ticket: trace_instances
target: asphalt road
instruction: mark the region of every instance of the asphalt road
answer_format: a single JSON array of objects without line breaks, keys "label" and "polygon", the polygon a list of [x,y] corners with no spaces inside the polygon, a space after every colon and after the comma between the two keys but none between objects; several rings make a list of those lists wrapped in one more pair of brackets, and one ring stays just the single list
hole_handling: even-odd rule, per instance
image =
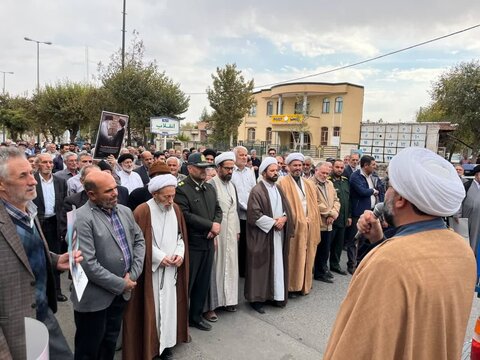
[{"label": "asphalt road", "polygon": [[[314,281],[312,292],[307,296],[289,300],[286,308],[282,309],[266,306],[266,314],[261,315],[252,310],[245,302],[243,298],[243,280],[241,280],[239,290],[240,302],[237,313],[218,312],[219,320],[213,324],[213,330],[206,332],[191,327],[192,343],[177,345],[174,349],[174,359],[279,359],[283,360],[298,359],[306,360],[311,359],[321,359],[327,344],[330,332],[340,305],[346,293],[351,276],[335,275],[335,284],[330,284]],[[59,304],[58,318],[64,333],[73,350],[73,339],[75,328],[73,321],[73,311],[70,302]],[[480,300],[475,297],[465,339],[471,340],[476,318],[480,313]],[[63,274],[62,279],[62,286],[68,295],[68,281]],[[117,352],[116,359],[121,359],[121,352]]]}]

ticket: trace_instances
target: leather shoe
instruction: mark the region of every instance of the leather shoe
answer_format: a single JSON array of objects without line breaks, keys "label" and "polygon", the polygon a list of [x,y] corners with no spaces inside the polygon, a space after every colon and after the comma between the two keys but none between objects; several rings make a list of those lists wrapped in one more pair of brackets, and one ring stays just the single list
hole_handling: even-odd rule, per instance
[{"label": "leather shoe", "polygon": [[355,268],[349,268],[347,269],[348,273],[351,273],[349,274],[353,275],[355,271]]},{"label": "leather shoe", "polygon": [[335,267],[331,267],[330,270],[341,275],[347,275],[347,272],[343,270],[339,267],[337,268]]},{"label": "leather shoe", "polygon": [[261,314],[265,314],[265,309],[264,311],[263,304],[260,302],[251,302],[250,305],[254,310]]},{"label": "leather shoe", "polygon": [[332,273],[328,270],[327,271],[326,269],[325,274],[328,278],[333,279],[334,277]]},{"label": "leather shoe", "polygon": [[332,279],[330,278],[325,274],[323,275],[315,276],[314,279],[318,281],[321,281],[327,283],[333,283]]},{"label": "leather shoe", "polygon": [[161,355],[158,357],[162,360],[172,360],[173,358],[173,353],[171,349],[169,348],[165,348]]},{"label": "leather shoe", "polygon": [[193,322],[193,321],[188,324],[192,327],[195,327],[200,330],[206,331],[210,331],[212,328],[212,326],[210,324],[203,320],[198,321],[200,322]]},{"label": "leather shoe", "polygon": [[288,294],[288,298],[291,299],[298,298],[300,296],[299,292],[289,292]]},{"label": "leather shoe", "polygon": [[57,301],[60,302],[64,302],[68,301],[68,298],[64,295],[60,293],[60,294],[57,295]]}]

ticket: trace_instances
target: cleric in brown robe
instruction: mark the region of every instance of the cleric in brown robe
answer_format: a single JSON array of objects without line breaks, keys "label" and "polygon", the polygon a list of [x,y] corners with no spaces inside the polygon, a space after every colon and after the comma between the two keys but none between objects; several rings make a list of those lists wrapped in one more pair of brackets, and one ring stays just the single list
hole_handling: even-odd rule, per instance
[{"label": "cleric in brown robe", "polygon": [[249,197],[247,210],[246,265],[244,296],[253,309],[262,314],[266,311],[262,307],[267,300],[277,306],[285,307],[288,297],[288,258],[289,240],[294,235],[290,220],[292,217],[290,208],[282,191],[275,183],[278,178],[278,164],[275,158],[269,157],[264,159],[259,168],[259,172],[262,176],[262,180],[252,189]]},{"label": "cleric in brown robe", "polygon": [[[135,220],[144,233],[146,249],[144,267],[144,271],[137,281],[137,285],[127,306],[124,317],[123,330],[123,340],[122,359],[127,360],[152,359],[159,355],[160,344],[158,337],[152,280],[152,228],[151,211],[148,203],[143,203],[137,207],[134,213]],[[185,249],[183,263],[178,269],[176,284],[177,316],[177,334],[176,343],[189,342],[188,323],[188,280],[189,268],[188,243],[186,225],[183,214],[177,204],[173,203],[172,205],[175,212]],[[171,358],[170,356],[166,357],[164,353],[160,358]]]}]

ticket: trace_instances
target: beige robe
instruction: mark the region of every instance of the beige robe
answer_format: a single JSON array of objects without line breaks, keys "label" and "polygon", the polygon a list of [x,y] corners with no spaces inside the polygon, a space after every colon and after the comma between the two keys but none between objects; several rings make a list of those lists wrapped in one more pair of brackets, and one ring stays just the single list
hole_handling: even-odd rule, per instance
[{"label": "beige robe", "polygon": [[[294,234],[294,238],[290,240],[289,251],[289,279],[288,292],[301,291],[302,294],[308,294],[312,288],[313,268],[317,246],[320,242],[320,219],[318,206],[317,191],[312,183],[302,179],[303,189],[305,195],[307,215],[305,214],[303,204],[298,192],[299,188],[292,176],[289,175],[284,177],[279,181],[279,185],[286,197],[292,211]],[[309,223],[306,222],[308,217]]]},{"label": "beige robe", "polygon": [[460,359],[466,329],[471,309],[476,278],[476,266],[473,253],[462,237],[452,231],[444,229],[419,232],[414,234],[393,238],[384,242],[374,249],[365,257],[356,270],[351,282],[345,299],[340,309],[323,359],[344,359],[371,360],[400,359],[405,360],[430,359],[441,360]]}]

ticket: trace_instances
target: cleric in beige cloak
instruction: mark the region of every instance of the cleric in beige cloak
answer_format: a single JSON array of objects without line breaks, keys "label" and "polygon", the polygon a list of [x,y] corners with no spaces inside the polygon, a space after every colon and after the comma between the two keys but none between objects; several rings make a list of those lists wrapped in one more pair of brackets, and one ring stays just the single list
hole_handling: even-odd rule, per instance
[{"label": "cleric in beige cloak", "polygon": [[289,169],[289,174],[281,178],[278,185],[285,195],[292,211],[292,219],[288,220],[292,222],[294,229],[294,238],[290,241],[289,256],[289,282],[288,289],[291,297],[295,297],[300,293],[304,295],[309,293],[312,287],[312,274],[317,247],[320,241],[320,219],[315,186],[310,182],[306,181],[301,177],[302,173],[304,157],[301,153],[293,153],[287,156],[285,161]]},{"label": "cleric in beige cloak", "polygon": [[188,342],[188,336],[188,245],[186,235],[186,226],[183,215],[180,209],[173,201],[178,180],[170,174],[161,174],[151,179],[148,188],[153,198],[137,207],[134,213],[135,219],[145,236],[146,254],[143,274],[137,281],[137,286],[133,292],[132,297],[124,316],[122,358],[134,360],[139,359],[152,359],[159,355],[161,359],[172,359],[171,348],[179,342]]},{"label": "cleric in beige cloak", "polygon": [[[465,194],[462,182],[449,162],[429,150],[422,148],[406,148],[398,153],[391,161],[389,167],[389,187],[385,196],[384,218],[397,227],[395,235],[376,246],[361,262],[354,274],[347,294],[338,314],[325,354],[324,359],[349,359],[370,360],[401,359],[405,360],[428,359],[443,360],[460,359],[466,328],[471,310],[476,277],[476,265],[473,252],[461,236],[446,228],[442,217],[450,216],[458,211]],[[383,237],[382,227],[371,211],[366,211],[358,220],[358,229],[372,242],[381,241]]]}]

